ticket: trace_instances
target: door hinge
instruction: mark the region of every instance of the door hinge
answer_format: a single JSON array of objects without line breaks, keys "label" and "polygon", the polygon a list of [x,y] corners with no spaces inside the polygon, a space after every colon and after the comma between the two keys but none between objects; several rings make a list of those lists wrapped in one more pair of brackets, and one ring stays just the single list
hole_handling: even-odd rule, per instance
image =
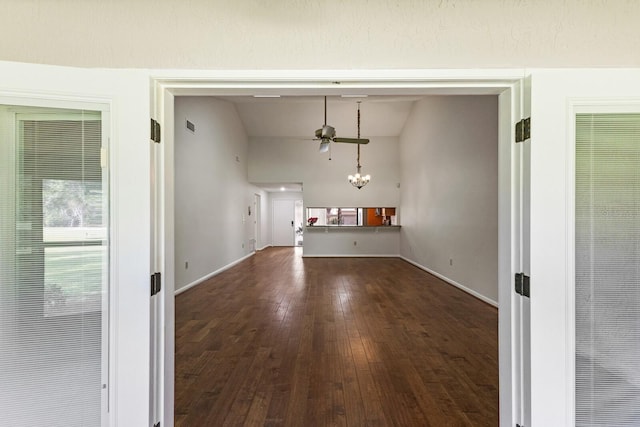
[{"label": "door hinge", "polygon": [[159,123],[155,120],[152,117],[151,121],[150,132],[150,139],[156,143],[160,143],[161,141],[161,127]]},{"label": "door hinge", "polygon": [[161,274],[160,272],[156,272],[151,275],[151,296],[153,296],[160,292],[161,288]]},{"label": "door hinge", "polygon": [[526,297],[530,297],[530,277],[522,273],[515,273],[515,291],[516,293]]},{"label": "door hinge", "polygon": [[523,142],[530,138],[531,117],[523,119],[516,123],[515,132],[515,143]]}]

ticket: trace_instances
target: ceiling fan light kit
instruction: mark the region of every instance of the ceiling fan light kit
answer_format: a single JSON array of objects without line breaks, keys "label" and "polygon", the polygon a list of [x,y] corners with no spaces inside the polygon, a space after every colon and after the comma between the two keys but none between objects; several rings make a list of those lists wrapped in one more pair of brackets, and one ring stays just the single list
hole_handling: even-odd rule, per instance
[{"label": "ceiling fan light kit", "polygon": [[357,138],[336,137],[336,132],[335,128],[327,124],[327,97],[324,95],[324,122],[323,126],[315,131],[315,139],[320,141],[319,151],[322,153],[329,151],[331,142],[342,143],[351,143],[357,145],[357,171],[355,175],[348,175],[348,181],[355,187],[360,189],[370,182],[371,178],[370,174],[362,175],[360,161],[360,145],[369,143],[369,139],[364,138],[360,138],[360,107],[361,101],[358,101],[357,118]]},{"label": "ceiling fan light kit", "polygon": [[325,95],[324,100],[324,122],[323,126],[315,131],[315,140],[319,140],[321,142],[319,150],[321,152],[325,152],[329,150],[329,146],[331,142],[344,143],[365,144],[369,143],[369,139],[359,138],[352,138],[336,137],[336,132],[335,128],[327,124],[327,98]]}]

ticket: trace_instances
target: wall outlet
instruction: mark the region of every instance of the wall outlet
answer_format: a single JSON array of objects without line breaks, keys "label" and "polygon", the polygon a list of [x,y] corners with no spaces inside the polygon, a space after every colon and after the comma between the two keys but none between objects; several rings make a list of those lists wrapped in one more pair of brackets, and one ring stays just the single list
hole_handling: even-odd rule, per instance
[{"label": "wall outlet", "polygon": [[185,269],[188,269],[189,265],[189,262],[187,261],[185,261]]},{"label": "wall outlet", "polygon": [[357,241],[353,241],[353,245],[356,246],[357,246]]},{"label": "wall outlet", "polygon": [[453,260],[454,259],[450,258],[450,266],[454,265],[453,264]]},{"label": "wall outlet", "polygon": [[245,245],[246,244],[242,243],[242,247],[244,250]]}]

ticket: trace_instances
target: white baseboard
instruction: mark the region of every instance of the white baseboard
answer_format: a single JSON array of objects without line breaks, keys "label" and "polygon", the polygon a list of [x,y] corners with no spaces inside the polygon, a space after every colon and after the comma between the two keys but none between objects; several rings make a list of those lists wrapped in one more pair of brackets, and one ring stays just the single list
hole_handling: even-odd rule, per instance
[{"label": "white baseboard", "polygon": [[257,248],[256,251],[261,251],[272,246],[273,245],[267,244],[260,248]]},{"label": "white baseboard", "polygon": [[[423,270],[456,287],[490,305],[497,307],[499,303],[459,283],[416,262],[398,254],[310,254],[303,254],[303,258],[334,258],[357,257],[384,258],[399,258]],[[255,251],[207,275],[176,290],[175,296],[193,287],[198,285],[232,267],[254,255]],[[257,250],[264,250],[272,245],[267,245]]]},{"label": "white baseboard", "polygon": [[175,290],[174,294],[177,295],[193,287],[198,285],[230,268],[247,259],[255,254],[255,252],[253,252],[231,263],[226,265],[219,269],[211,273],[207,274],[207,275],[176,290]]},{"label": "white baseboard", "polygon": [[399,254],[303,254],[303,258],[359,258],[363,257],[380,258],[397,258]]},{"label": "white baseboard", "polygon": [[398,257],[409,263],[427,272],[452,285],[462,290],[486,303],[487,303],[497,308],[499,303],[473,290],[430,269],[418,263],[403,256]]}]

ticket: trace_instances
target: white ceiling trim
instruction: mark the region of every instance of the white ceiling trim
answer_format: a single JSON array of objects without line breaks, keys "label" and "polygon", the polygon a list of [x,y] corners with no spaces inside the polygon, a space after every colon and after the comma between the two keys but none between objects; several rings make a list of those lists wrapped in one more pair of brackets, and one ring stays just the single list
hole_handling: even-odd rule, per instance
[{"label": "white ceiling trim", "polygon": [[[157,91],[168,90],[175,96],[215,96],[234,103],[249,137],[280,137],[313,138],[315,130],[324,124],[322,97],[328,95],[327,123],[336,128],[337,136],[353,137],[357,134],[356,119],[357,99],[362,101],[361,137],[397,137],[402,130],[414,101],[420,97],[438,95],[497,95],[525,76],[525,71],[520,69],[488,69],[484,70],[243,70],[232,71],[226,70],[211,71],[207,70],[157,70],[152,73]],[[340,95],[368,95],[367,99],[340,98]],[[282,98],[254,98],[255,95],[278,95]]]}]

